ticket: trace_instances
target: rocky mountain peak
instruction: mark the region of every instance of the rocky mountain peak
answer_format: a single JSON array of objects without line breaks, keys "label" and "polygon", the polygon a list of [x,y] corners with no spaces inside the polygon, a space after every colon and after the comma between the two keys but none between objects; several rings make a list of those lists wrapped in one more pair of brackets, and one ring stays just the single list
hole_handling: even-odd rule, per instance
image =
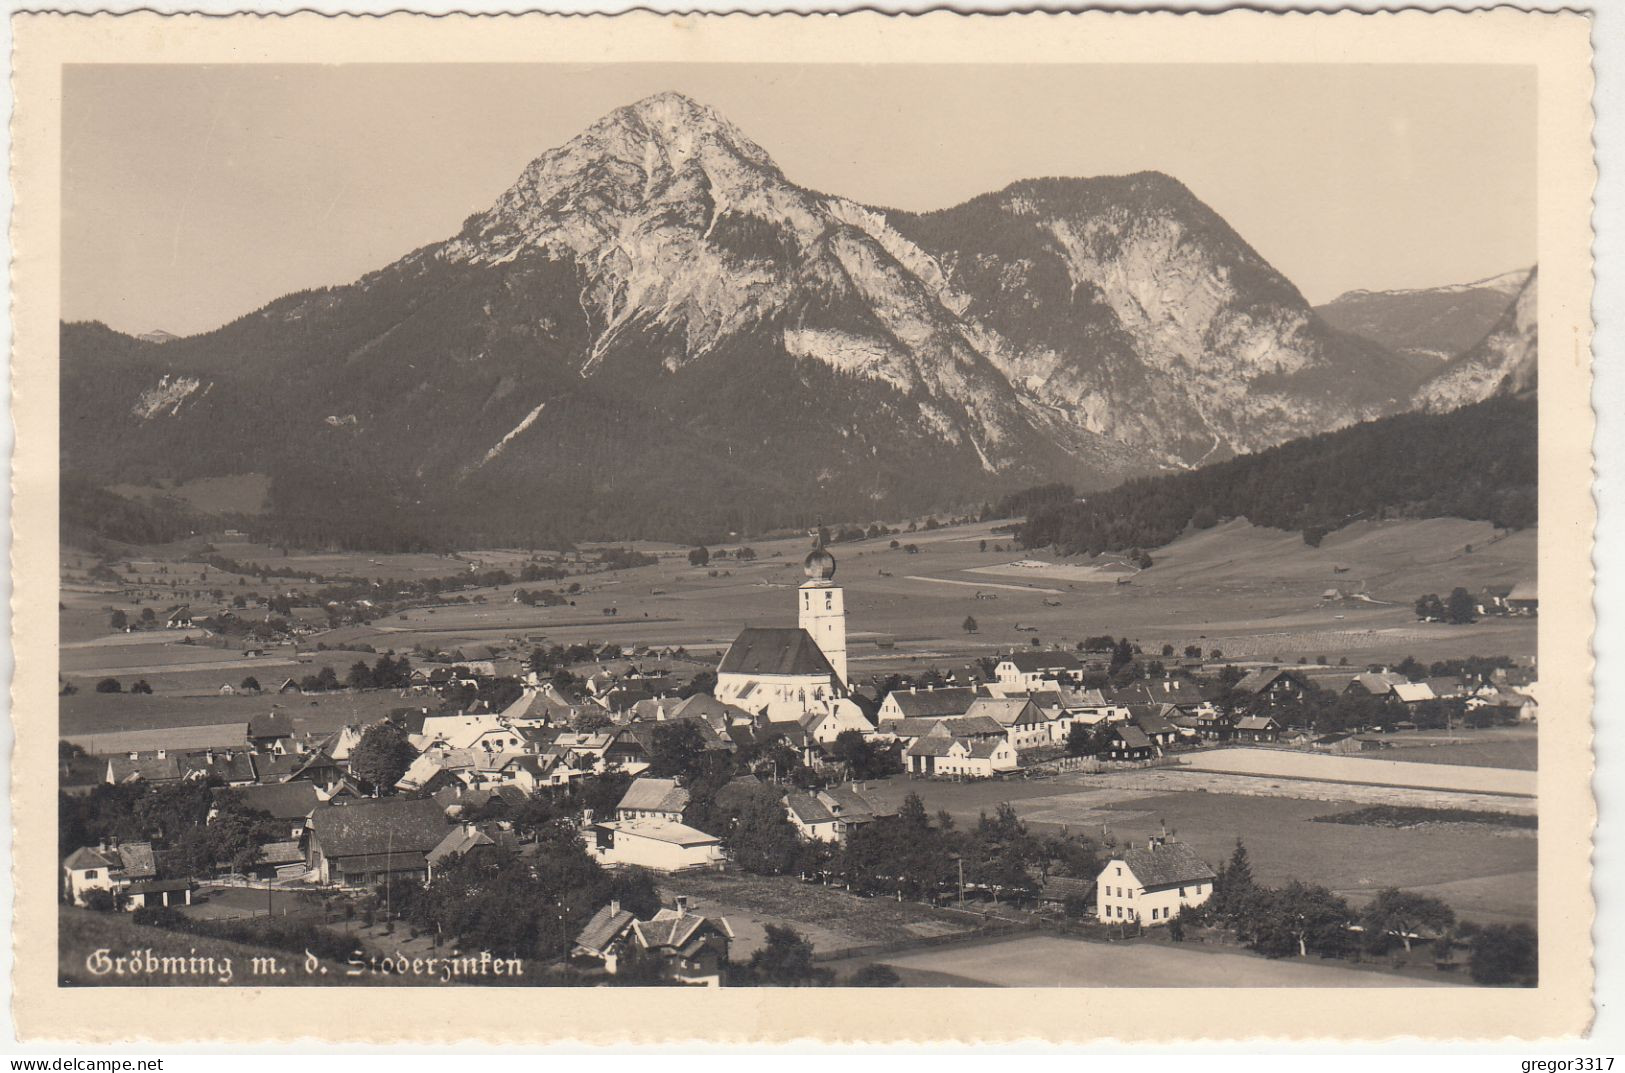
[{"label": "rocky mountain peak", "polygon": [[[282,433],[294,418],[264,406],[278,384],[300,380],[355,420],[310,427],[280,471],[288,488],[308,483],[308,469],[364,453],[407,488],[484,512],[516,486],[534,490],[534,501],[638,528],[654,515],[751,527],[818,505],[857,518],[876,507],[927,508],[1054,478],[1093,488],[1133,473],[1200,464],[1404,408],[1425,375],[1378,344],[1329,329],[1295,289],[1184,183],[1161,173],[1025,180],[933,213],[882,210],[788,181],[765,151],[714,109],[678,93],[661,93],[614,110],[531,162],[510,188],[451,237],[345,287],[290,296],[213,334],[156,347],[87,330],[64,334],[64,367],[88,413],[128,414],[119,434],[77,440],[66,448],[89,470],[114,472],[138,457],[170,458],[182,444],[255,414]],[[619,472],[665,475],[621,504],[600,477],[611,454]],[[242,442],[232,436],[210,455],[210,470],[243,473]],[[128,356],[118,383],[103,382],[98,353]]]},{"label": "rocky mountain peak", "polygon": [[660,93],[612,111],[567,142],[537,157],[488,211],[471,218],[461,237],[468,247],[452,249],[453,256],[477,260],[504,258],[521,245],[549,246],[560,240],[578,254],[625,230],[628,219],[675,210],[679,217],[708,216],[720,204],[739,200],[765,184],[783,181],[769,154],[714,109],[679,93]]}]

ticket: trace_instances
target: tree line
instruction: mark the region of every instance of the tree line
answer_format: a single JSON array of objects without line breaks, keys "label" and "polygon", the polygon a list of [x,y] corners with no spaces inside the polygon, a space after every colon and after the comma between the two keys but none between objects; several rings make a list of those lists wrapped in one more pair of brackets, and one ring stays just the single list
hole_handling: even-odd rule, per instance
[{"label": "tree line", "polygon": [[1033,504],[1016,537],[1027,548],[1053,547],[1064,554],[1089,554],[1165,545],[1190,529],[1209,529],[1224,519],[1245,518],[1254,525],[1301,532],[1314,545],[1328,533],[1359,519],[1450,517],[1487,520],[1500,527],[1518,529],[1537,523],[1537,452],[1536,399],[1496,398],[1446,414],[1403,414],[1296,441],[1185,473],[1135,479],[1081,501],[1065,501],[1052,485],[1017,494]]}]

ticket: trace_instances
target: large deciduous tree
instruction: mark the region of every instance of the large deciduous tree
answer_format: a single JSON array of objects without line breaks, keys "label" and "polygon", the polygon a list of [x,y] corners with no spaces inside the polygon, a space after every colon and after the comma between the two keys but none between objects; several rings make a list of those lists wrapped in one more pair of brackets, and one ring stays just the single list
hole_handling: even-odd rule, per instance
[{"label": "large deciduous tree", "polygon": [[1268,957],[1283,957],[1294,953],[1306,958],[1311,951],[1324,956],[1333,956],[1343,953],[1347,946],[1348,930],[1352,915],[1346,902],[1326,888],[1294,880],[1284,888],[1258,890],[1249,900],[1249,912],[1252,917],[1252,947]]},{"label": "large deciduous tree", "polygon": [[385,722],[369,727],[350,755],[351,772],[372,785],[377,793],[390,793],[416,757],[416,751],[408,741],[403,731],[391,723]]},{"label": "large deciduous tree", "polygon": [[1390,888],[1380,892],[1359,916],[1367,948],[1375,952],[1382,952],[1394,938],[1399,940],[1407,952],[1411,951],[1413,938],[1436,938],[1446,932],[1455,922],[1455,914],[1449,905],[1436,897]]}]

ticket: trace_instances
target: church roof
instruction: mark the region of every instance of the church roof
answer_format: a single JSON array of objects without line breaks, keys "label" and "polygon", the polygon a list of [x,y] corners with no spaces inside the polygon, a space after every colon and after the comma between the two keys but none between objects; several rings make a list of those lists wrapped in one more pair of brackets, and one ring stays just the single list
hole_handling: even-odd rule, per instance
[{"label": "church roof", "polygon": [[740,633],[724,655],[718,670],[721,674],[768,675],[801,675],[824,674],[835,677],[834,670],[811,636],[801,628],[747,628]]}]

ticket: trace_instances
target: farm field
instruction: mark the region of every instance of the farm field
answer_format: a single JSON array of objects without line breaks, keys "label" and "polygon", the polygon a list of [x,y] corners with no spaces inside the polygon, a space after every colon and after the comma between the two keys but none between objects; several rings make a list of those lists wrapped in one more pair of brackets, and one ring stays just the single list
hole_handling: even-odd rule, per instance
[{"label": "farm field", "polygon": [[219,647],[202,643],[180,643],[188,635],[197,641],[206,635],[201,631],[162,631],[112,634],[60,646],[59,674],[83,690],[91,689],[97,679],[114,676],[127,688],[137,679],[145,679],[155,691],[169,695],[216,695],[223,685],[237,686],[245,677],[253,676],[265,689],[273,689],[287,677],[300,678],[329,665],[341,676],[358,659],[376,661],[375,654],[337,649],[296,654],[295,647],[285,644],[268,647],[264,656],[247,657],[239,646]]},{"label": "farm field", "polygon": [[1271,749],[1229,748],[1181,755],[1181,764],[1194,770],[1335,782],[1350,782],[1388,786],[1462,792],[1534,796],[1537,777],[1533,771],[1425,763],[1419,756],[1415,762],[1339,755],[1302,753]]},{"label": "farm field", "polygon": [[[1153,653],[1165,643],[1221,650],[1232,659],[1348,659],[1353,666],[1411,656],[1427,661],[1472,655],[1534,656],[1536,619],[1503,617],[1461,627],[1416,622],[1410,606],[1422,593],[1513,583],[1533,577],[1535,534],[1527,531],[1499,537],[1488,523],[1445,520],[1356,523],[1310,549],[1299,536],[1232,522],[1152,550],[1157,564],[1120,585],[1081,580],[1102,565],[1022,551],[987,523],[898,535],[899,544],[916,546],[917,554],[889,547],[891,537],[837,544],[838,580],[846,588],[850,632],[861,637],[848,656],[856,674],[880,674],[997,653],[1033,641],[1068,647],[1093,634],[1127,635]],[[745,626],[784,625],[793,619],[789,593],[801,580],[800,562],[809,542],[800,536],[750,542],[757,560],[715,559],[705,568],[690,566],[683,546],[645,542],[622,544],[661,557],[656,565],[580,576],[574,605],[536,609],[512,600],[517,585],[482,591],[486,602],[412,611],[345,631],[346,641],[406,649],[419,642],[447,647],[542,634],[551,642],[601,641],[719,651]],[[470,551],[453,555],[291,554],[261,545],[221,542],[219,553],[245,561],[341,575],[376,577],[449,576],[475,567],[513,566],[524,558],[517,550]],[[106,632],[104,607],[117,602],[111,592],[86,591],[65,596],[64,641],[85,640]],[[1333,585],[1370,599],[1322,600]],[[974,635],[961,629],[967,615],[978,623]]]},{"label": "farm field", "polygon": [[78,735],[173,726],[242,721],[277,710],[288,713],[298,733],[307,730],[317,733],[328,733],[348,723],[368,721],[382,717],[392,709],[422,703],[418,698],[404,697],[393,691],[324,694],[320,696],[287,695],[174,697],[162,695],[99,694],[85,690],[59,699],[59,733]]},{"label": "farm field", "polygon": [[695,911],[726,916],[736,936],[731,955],[736,960],[744,960],[764,943],[766,924],[791,925],[822,952],[867,944],[969,931],[972,926],[953,919],[953,911],[937,910],[916,903],[859,897],[839,889],[801,882],[791,877],[771,877],[734,873],[682,873],[660,876],[659,883],[665,895],[686,895]]},{"label": "farm field", "polygon": [[1370,805],[1387,805],[1430,808],[1453,808],[1532,815],[1537,811],[1535,798],[1500,794],[1479,794],[1368,783],[1320,781],[1300,778],[1271,777],[1223,772],[1211,772],[1182,767],[1159,767],[1115,772],[1099,775],[1100,786],[1154,793],[1204,793],[1250,797],[1279,798]]},{"label": "farm field", "polygon": [[1490,728],[1464,733],[1424,732],[1378,736],[1395,748],[1372,754],[1360,753],[1348,754],[1353,758],[1371,758],[1402,762],[1419,762],[1536,771],[1538,763],[1538,737],[1533,727]]},{"label": "farm field", "polygon": [[1324,885],[1357,902],[1390,885],[1412,890],[1452,886],[1452,904],[1461,915],[1486,922],[1533,920],[1535,914],[1537,842],[1535,832],[1459,826],[1397,829],[1314,822],[1315,818],[1375,803],[1397,803],[1393,795],[1371,795],[1371,801],[1359,802],[1178,790],[1143,784],[1126,776],[1067,776],[1039,783],[952,783],[896,778],[868,785],[889,804],[918,792],[930,814],[945,809],[962,828],[1007,800],[1032,828],[1142,844],[1165,828],[1215,866],[1229,857],[1239,836],[1247,845],[1255,877],[1264,884],[1282,884],[1293,878]]},{"label": "farm field", "polygon": [[1025,936],[982,943],[960,945],[830,964],[844,973],[872,960],[896,968],[907,986],[1070,987],[1424,987],[1451,986],[1450,980],[1391,975],[1334,961],[1286,959],[1271,960],[1251,954],[1144,943],[1099,943],[1054,936]]},{"label": "farm field", "polygon": [[245,541],[220,540],[214,543],[217,553],[226,558],[247,565],[314,573],[326,577],[351,577],[384,580],[443,577],[469,572],[476,564],[460,556],[425,553],[370,553],[364,552],[294,553],[284,554],[281,548]]}]

